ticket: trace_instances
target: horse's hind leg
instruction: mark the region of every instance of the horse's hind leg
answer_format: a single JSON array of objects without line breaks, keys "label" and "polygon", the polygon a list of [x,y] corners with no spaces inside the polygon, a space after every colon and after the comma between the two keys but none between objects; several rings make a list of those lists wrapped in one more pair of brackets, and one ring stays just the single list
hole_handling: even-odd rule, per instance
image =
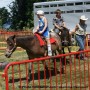
[{"label": "horse's hind leg", "polygon": [[48,74],[49,76],[49,71],[48,66],[46,62],[47,61],[42,61],[42,62],[44,66],[44,72],[47,78],[49,77]]},{"label": "horse's hind leg", "polygon": [[[71,48],[69,46],[68,49],[69,53],[71,53]],[[72,59],[70,55],[70,62],[68,63],[72,63]]]},{"label": "horse's hind leg", "polygon": [[32,63],[29,63],[29,67],[28,76],[29,81],[33,80],[32,79],[31,74],[32,67]]}]

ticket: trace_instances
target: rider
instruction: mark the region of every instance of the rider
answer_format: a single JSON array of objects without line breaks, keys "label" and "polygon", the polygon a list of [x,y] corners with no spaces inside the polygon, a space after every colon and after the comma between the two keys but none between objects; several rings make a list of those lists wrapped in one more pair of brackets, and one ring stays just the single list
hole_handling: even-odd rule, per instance
[{"label": "rider", "polygon": [[[61,11],[62,10],[58,9],[55,11],[56,17],[53,18],[54,31],[56,33],[60,36],[61,36],[61,31],[59,30],[63,30],[67,29],[65,30],[69,30],[66,26],[66,24],[62,16],[61,15]],[[71,42],[71,35],[69,35],[69,42]],[[66,28],[64,29],[62,28]],[[71,46],[71,43],[70,44]]]},{"label": "rider", "polygon": [[37,32],[45,38],[47,42],[48,52],[48,56],[52,56],[52,52],[51,48],[50,39],[49,33],[48,22],[45,16],[44,17],[44,12],[42,10],[38,10],[36,13],[37,16],[39,20],[38,22],[38,26],[37,26],[35,31]]},{"label": "rider", "polygon": [[62,29],[62,27],[66,27],[66,25],[64,21],[62,16],[61,15],[61,11],[62,10],[58,9],[55,11],[56,17],[53,18],[53,22],[54,28],[55,33],[59,34],[60,33],[60,29]]}]

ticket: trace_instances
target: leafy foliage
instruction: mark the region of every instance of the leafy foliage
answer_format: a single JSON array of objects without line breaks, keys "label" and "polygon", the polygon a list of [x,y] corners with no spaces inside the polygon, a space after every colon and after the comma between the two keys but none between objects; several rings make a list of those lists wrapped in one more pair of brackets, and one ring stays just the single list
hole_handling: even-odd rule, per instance
[{"label": "leafy foliage", "polygon": [[25,29],[34,27],[34,24],[33,17],[34,19],[33,14],[33,4],[37,2],[54,1],[52,0],[16,0],[12,2],[9,6],[10,10],[11,10],[9,14],[7,10],[8,9],[2,8],[0,11],[0,22],[2,25],[6,22],[9,17],[8,16],[10,13],[10,19],[12,23],[11,25],[11,29],[13,29],[15,31],[21,30],[25,30]]},{"label": "leafy foliage", "polygon": [[22,30],[28,27],[28,28],[32,28],[34,26],[33,15],[33,3],[38,2],[51,1],[53,0],[16,0],[15,3],[14,1],[12,6],[10,6],[12,14],[12,28],[16,30],[19,30],[17,29]]},{"label": "leafy foliage", "polygon": [[6,8],[4,7],[2,8],[0,8],[0,27],[2,27],[2,25],[6,23],[9,17],[9,14]]}]

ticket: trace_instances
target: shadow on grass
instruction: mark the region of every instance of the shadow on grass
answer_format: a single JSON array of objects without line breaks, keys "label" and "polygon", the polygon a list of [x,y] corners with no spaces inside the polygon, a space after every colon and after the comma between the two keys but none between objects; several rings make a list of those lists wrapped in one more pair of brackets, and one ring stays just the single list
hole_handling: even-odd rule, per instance
[{"label": "shadow on grass", "polygon": [[[35,79],[33,80],[37,80],[41,79],[39,80],[44,79],[48,79],[53,76],[57,76],[55,75],[60,74],[60,70],[59,72],[58,70],[53,68],[52,70],[48,70],[48,72],[46,69],[46,72],[42,71],[34,73],[31,73],[31,76],[29,80],[28,78],[28,81],[32,81],[33,77]],[[13,81],[15,82],[19,82],[21,80],[22,81],[27,80],[26,77],[22,77],[21,79],[19,78],[17,78],[13,80],[13,79],[9,79],[9,83],[13,83]],[[56,73],[55,74],[55,72],[56,72]],[[38,76],[39,76],[39,77],[38,78]]]}]

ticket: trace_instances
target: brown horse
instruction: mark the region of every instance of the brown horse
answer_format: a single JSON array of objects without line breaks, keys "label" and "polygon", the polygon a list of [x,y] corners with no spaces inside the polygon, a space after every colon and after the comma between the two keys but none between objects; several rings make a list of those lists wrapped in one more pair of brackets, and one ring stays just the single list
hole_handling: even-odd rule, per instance
[{"label": "brown horse", "polygon": [[71,51],[69,46],[71,45],[71,34],[70,36],[69,31],[66,27],[62,27],[62,29],[60,29],[61,33],[60,38],[61,38],[62,50],[64,55],[65,51],[64,53],[64,47],[67,47],[70,54]]},{"label": "brown horse", "polygon": [[[38,38],[34,35],[22,36],[18,36],[12,35],[14,36],[9,36],[11,37],[7,38],[7,47],[5,55],[8,59],[16,49],[18,47],[20,47],[26,50],[29,60],[30,59],[41,57],[43,57],[45,54],[46,50],[45,46],[40,46],[40,44]],[[51,34],[51,37],[55,37],[53,38],[57,41],[56,42],[51,44],[51,46],[53,54],[56,53],[56,49],[60,54],[61,49],[60,51],[61,47],[60,44],[61,42],[59,37],[53,34]],[[31,68],[31,62],[30,65],[29,72],[30,74],[32,69]],[[47,70],[47,67],[46,68]]]},{"label": "brown horse", "polygon": [[[36,57],[41,57],[45,56],[45,54],[47,47],[46,45],[42,46],[41,47],[38,39],[35,35],[32,35],[28,36],[30,35],[26,36],[18,36],[12,35],[14,36],[9,36],[11,37],[7,38],[7,47],[5,55],[8,59],[14,51],[15,51],[17,47],[21,47],[21,48],[25,49],[28,55],[29,59],[38,58]],[[51,44],[51,48],[53,53],[56,52],[57,49],[59,53],[61,48],[60,42],[61,44],[60,38],[52,34],[51,33],[51,37],[53,37],[56,41],[56,42]]]}]

